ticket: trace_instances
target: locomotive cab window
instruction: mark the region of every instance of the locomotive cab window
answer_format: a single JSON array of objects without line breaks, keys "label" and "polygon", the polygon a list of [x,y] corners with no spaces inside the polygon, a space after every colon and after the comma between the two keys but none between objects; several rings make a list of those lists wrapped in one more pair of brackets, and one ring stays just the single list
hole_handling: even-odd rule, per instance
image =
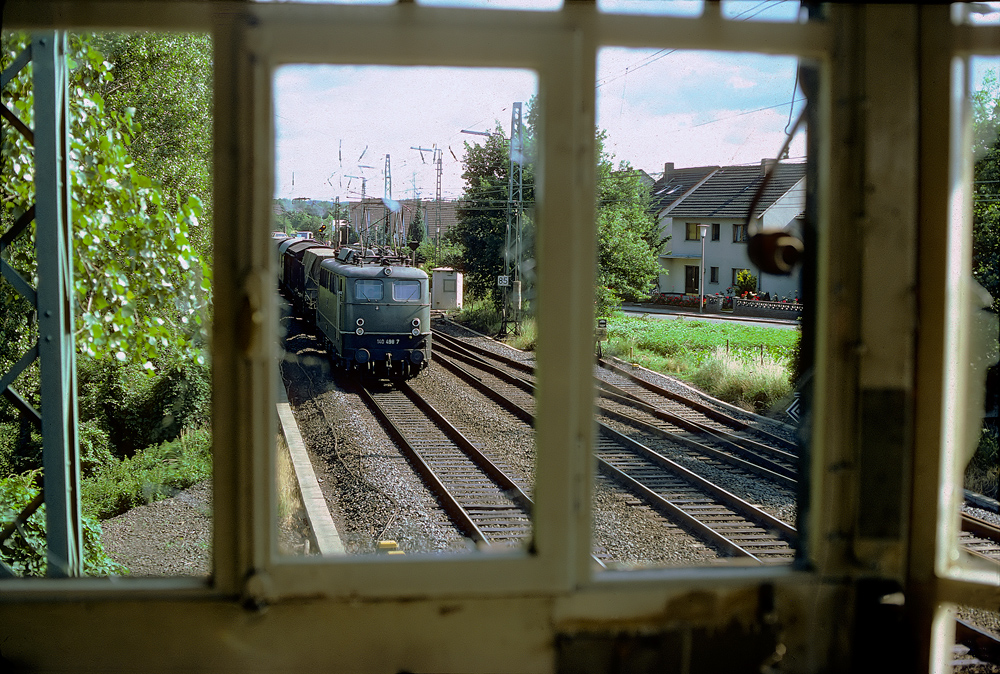
[{"label": "locomotive cab window", "polygon": [[382,280],[356,280],[354,286],[354,296],[356,300],[367,300],[376,301],[383,299],[383,291],[384,289]]},{"label": "locomotive cab window", "polygon": [[392,295],[394,301],[419,301],[421,298],[421,285],[420,281],[392,281]]}]

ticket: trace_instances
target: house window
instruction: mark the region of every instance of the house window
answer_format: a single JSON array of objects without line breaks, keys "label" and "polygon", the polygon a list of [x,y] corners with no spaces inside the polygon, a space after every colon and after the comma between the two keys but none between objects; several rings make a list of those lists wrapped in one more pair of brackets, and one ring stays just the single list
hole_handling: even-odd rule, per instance
[{"label": "house window", "polygon": [[699,239],[699,227],[697,223],[686,223],[686,233],[685,240],[696,241]]},{"label": "house window", "polygon": [[745,269],[739,268],[732,268],[732,275],[731,284],[734,288],[737,284],[737,278],[739,273],[743,271],[750,271]]},{"label": "house window", "polygon": [[713,223],[711,227],[711,241],[719,241],[720,239],[721,225],[718,223]]},{"label": "house window", "polygon": [[733,224],[733,242],[747,242],[747,226],[744,224]]},{"label": "house window", "polygon": [[719,267],[714,266],[710,268],[710,283],[715,284],[719,284]]}]

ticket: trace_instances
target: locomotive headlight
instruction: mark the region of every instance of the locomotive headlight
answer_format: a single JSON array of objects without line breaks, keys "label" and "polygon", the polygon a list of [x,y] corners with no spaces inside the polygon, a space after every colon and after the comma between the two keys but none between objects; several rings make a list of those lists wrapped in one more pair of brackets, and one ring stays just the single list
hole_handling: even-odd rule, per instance
[{"label": "locomotive headlight", "polygon": [[415,327],[419,327],[420,323],[420,319],[419,318],[415,318],[411,321],[411,325]]},{"label": "locomotive headlight", "polygon": [[420,332],[419,328],[414,327],[411,331],[411,334],[415,337],[419,336]]},{"label": "locomotive headlight", "polygon": [[360,327],[364,325],[364,319],[362,318],[358,318],[356,321],[356,325]]},{"label": "locomotive headlight", "polygon": [[356,335],[360,336],[364,334],[364,330],[362,327],[358,327],[355,331]]}]

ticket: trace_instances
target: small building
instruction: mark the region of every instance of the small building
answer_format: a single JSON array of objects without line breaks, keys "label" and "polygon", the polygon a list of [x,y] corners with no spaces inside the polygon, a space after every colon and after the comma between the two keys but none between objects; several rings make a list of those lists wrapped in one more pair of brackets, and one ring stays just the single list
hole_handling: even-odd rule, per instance
[{"label": "small building", "polygon": [[432,269],[432,309],[438,310],[463,309],[463,274],[449,267],[441,267]]}]

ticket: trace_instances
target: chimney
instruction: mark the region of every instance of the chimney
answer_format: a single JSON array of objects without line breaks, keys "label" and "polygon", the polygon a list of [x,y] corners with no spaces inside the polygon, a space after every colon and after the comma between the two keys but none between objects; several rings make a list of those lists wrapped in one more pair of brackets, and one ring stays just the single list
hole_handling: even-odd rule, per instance
[{"label": "chimney", "polygon": [[669,178],[674,170],[674,162],[666,162],[664,165],[664,178]]},{"label": "chimney", "polygon": [[776,163],[776,160],[772,158],[765,158],[761,160],[761,176],[767,175],[771,171]]}]

